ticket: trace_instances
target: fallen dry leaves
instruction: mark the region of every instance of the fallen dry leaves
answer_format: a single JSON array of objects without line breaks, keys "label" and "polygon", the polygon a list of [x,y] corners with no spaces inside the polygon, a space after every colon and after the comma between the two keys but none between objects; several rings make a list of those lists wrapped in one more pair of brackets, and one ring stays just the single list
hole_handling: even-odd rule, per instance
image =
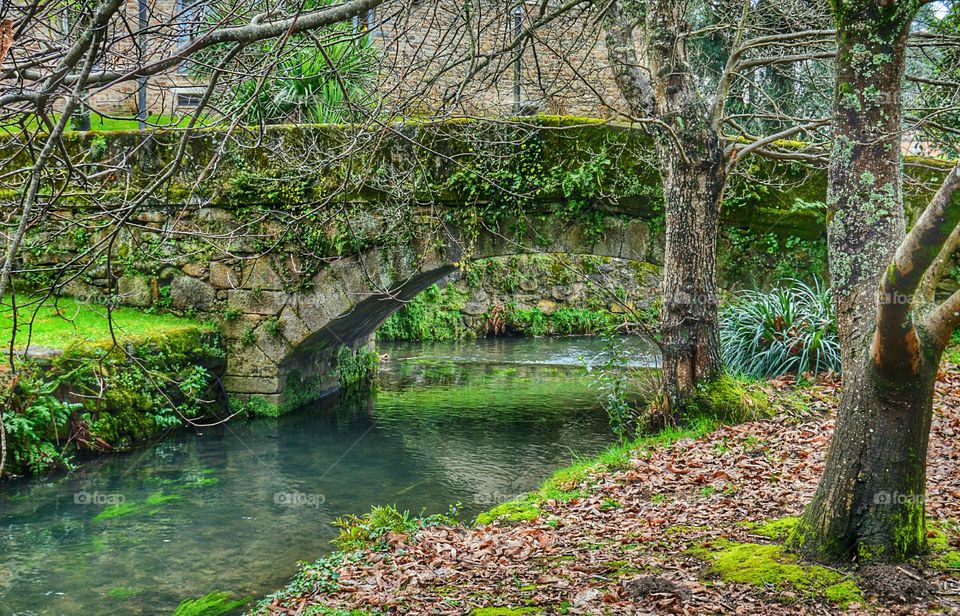
[{"label": "fallen dry leaves", "polygon": [[[633,459],[627,469],[594,474],[584,486],[590,495],[570,502],[546,502],[539,521],[483,527],[443,526],[424,528],[413,538],[391,535],[387,552],[369,552],[355,562],[349,558],[339,570],[340,592],[308,594],[272,603],[272,614],[300,614],[312,602],[343,609],[378,609],[388,613],[427,614],[466,614],[475,608],[495,606],[537,606],[549,615],[563,603],[568,614],[705,614],[827,614],[841,612],[836,606],[773,589],[765,590],[708,578],[704,562],[686,553],[691,548],[718,538],[763,542],[739,522],[767,520],[799,514],[812,495],[820,475],[833,423],[830,415],[839,385],[829,378],[803,392],[813,412],[805,417],[783,417],[725,427],[701,439],[681,441]],[[928,463],[928,512],[934,518],[960,522],[960,371],[942,373],[938,387]],[[943,593],[931,604],[908,606],[852,605],[847,613],[899,613],[960,612],[958,596]],[[639,593],[634,589],[641,573],[656,572],[653,587]],[[948,577],[928,571],[932,581],[947,583]],[[772,389],[792,387],[788,381],[771,382]]]}]

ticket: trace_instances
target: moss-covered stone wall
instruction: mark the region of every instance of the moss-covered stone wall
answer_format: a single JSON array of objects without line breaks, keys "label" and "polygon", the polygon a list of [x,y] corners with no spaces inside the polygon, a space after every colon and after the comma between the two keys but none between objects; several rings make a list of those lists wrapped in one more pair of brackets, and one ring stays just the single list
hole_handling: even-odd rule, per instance
[{"label": "moss-covered stone wall", "polygon": [[[135,131],[72,133],[64,137],[64,148],[76,165],[49,170],[44,195],[69,187],[29,232],[14,284],[142,307],[154,306],[218,319],[229,347],[225,386],[242,397],[258,396],[273,405],[337,385],[331,370],[340,346],[357,347],[389,313],[459,267],[479,258],[542,252],[589,254],[658,264],[662,241],[661,193],[648,137],[632,126],[582,118],[538,117],[521,122],[471,120],[396,124],[370,131],[351,126],[272,126],[263,130]],[[822,272],[825,180],[823,170],[751,157],[741,162],[726,194],[721,266],[729,286],[759,284],[773,272],[786,276],[802,268]],[[0,145],[0,156],[11,171],[0,200],[15,212],[20,180],[30,166],[29,149],[13,135]],[[928,197],[945,169],[941,161],[909,166],[912,211]],[[72,172],[81,169],[94,181],[78,185]],[[539,327],[533,307],[529,309],[531,331]],[[160,187],[146,196],[141,190],[155,182]],[[125,209],[137,198],[144,202],[134,209]]]},{"label": "moss-covered stone wall", "polygon": [[6,476],[41,472],[57,467],[71,467],[77,456],[127,449],[169,429],[188,425],[189,420],[215,417],[224,411],[219,381],[225,366],[225,352],[221,337],[215,330],[200,326],[185,326],[175,330],[168,329],[155,336],[125,340],[120,346],[109,343],[73,344],[64,350],[36,349],[18,364],[18,373],[0,372],[9,387],[5,411],[7,457],[3,472]]},{"label": "moss-covered stone wall", "polygon": [[[491,336],[594,335],[639,321],[653,327],[659,318],[660,266],[654,263],[588,255],[536,254],[485,259],[477,261],[423,292],[390,316],[376,332],[379,340],[444,340]],[[828,279],[825,239],[819,236],[811,239],[785,231],[760,233],[749,228],[727,227],[722,234],[719,252],[719,277],[722,292],[734,293],[739,289],[763,288],[781,280],[796,279],[807,281]]]},{"label": "moss-covered stone wall", "polygon": [[659,309],[659,267],[651,263],[586,255],[539,254],[486,259],[475,262],[463,271],[454,273],[443,287],[433,286],[391,315],[376,332],[380,340],[443,340],[489,336],[594,335],[603,333],[616,326],[637,321],[651,322],[656,320]]}]

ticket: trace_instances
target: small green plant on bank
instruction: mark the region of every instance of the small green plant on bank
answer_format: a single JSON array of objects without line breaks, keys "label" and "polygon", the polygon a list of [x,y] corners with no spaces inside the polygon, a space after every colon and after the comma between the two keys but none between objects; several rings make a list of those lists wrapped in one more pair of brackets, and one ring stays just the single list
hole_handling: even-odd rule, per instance
[{"label": "small green plant on bank", "polygon": [[197,417],[202,411],[203,395],[209,387],[213,377],[209,370],[203,366],[191,366],[186,369],[183,377],[178,386],[184,398],[184,402],[179,408],[180,413],[188,417]]},{"label": "small green plant on bank", "polygon": [[424,527],[442,524],[450,525],[459,523],[461,504],[450,505],[447,513],[441,514],[413,516],[409,511],[400,512],[394,505],[375,506],[367,513],[360,516],[349,515],[338,518],[333,522],[334,526],[340,529],[339,535],[331,542],[341,551],[348,552],[360,549],[384,547],[383,541],[388,533],[403,534],[411,534]]},{"label": "small green plant on bank", "polygon": [[645,425],[643,412],[632,405],[628,397],[629,369],[629,355],[625,348],[623,337],[615,332],[604,336],[604,349],[601,362],[595,365],[587,363],[586,368],[593,377],[590,385],[599,392],[600,402],[607,414],[610,425],[620,443],[625,443],[628,439],[637,436]]},{"label": "small green plant on bank", "polygon": [[312,563],[302,561],[298,563],[299,571],[291,580],[284,589],[266,597],[258,603],[253,613],[259,615],[264,615],[274,612],[270,607],[277,600],[291,599],[308,594],[328,592],[336,592],[339,588],[338,577],[338,571],[345,561],[346,555],[343,551],[337,551],[320,558]]},{"label": "small green plant on bank", "polygon": [[334,526],[340,529],[339,536],[332,541],[339,550],[351,551],[372,546],[379,543],[388,533],[407,534],[416,531],[420,526],[420,522],[407,511],[401,512],[393,506],[375,506],[368,513],[361,516],[351,515],[338,518],[333,522]]},{"label": "small green plant on bank", "polygon": [[281,409],[278,405],[270,403],[262,397],[258,396],[253,396],[249,400],[242,402],[231,400],[230,407],[231,412],[237,413],[244,416],[255,417],[277,417],[281,415]]},{"label": "small green plant on bank", "polygon": [[0,391],[4,404],[3,417],[9,468],[22,469],[38,472],[55,467],[70,467],[70,462],[63,452],[63,446],[70,434],[69,423],[73,413],[81,408],[81,404],[61,401],[54,395],[62,383],[58,380],[45,381],[37,371],[21,372],[17,381],[10,381],[11,391]]},{"label": "small green plant on bank", "polygon": [[838,371],[840,367],[840,348],[834,311],[829,290],[818,281],[811,285],[795,280],[767,291],[744,291],[721,312],[720,339],[725,365],[731,372],[759,378],[773,377],[792,373],[798,376],[809,371],[815,373],[828,370]]}]

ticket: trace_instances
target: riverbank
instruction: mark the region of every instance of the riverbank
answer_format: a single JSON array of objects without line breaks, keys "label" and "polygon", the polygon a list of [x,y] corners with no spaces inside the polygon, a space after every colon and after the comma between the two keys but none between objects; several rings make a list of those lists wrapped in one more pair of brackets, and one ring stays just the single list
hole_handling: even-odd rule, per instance
[{"label": "riverbank", "polygon": [[[931,556],[904,568],[830,569],[801,563],[783,550],[780,540],[812,495],[820,475],[833,424],[838,384],[827,381],[801,390],[805,409],[798,413],[794,404],[774,418],[717,428],[706,422],[603,454],[596,461],[559,472],[536,496],[495,508],[478,526],[435,519],[418,524],[381,514],[352,525],[354,538],[373,540],[362,547],[341,541],[349,549],[306,566],[287,588],[267,598],[255,610],[255,614],[323,613],[340,614],[412,613],[498,615],[530,614],[711,613],[731,612],[775,614],[836,613],[923,613],[960,610],[956,590],[960,585],[960,505],[957,478],[960,473],[960,372],[953,365],[938,383],[928,471]],[[794,388],[781,382],[776,399]]]},{"label": "riverbank", "polygon": [[[475,344],[398,344],[383,345],[392,358],[382,364],[375,389],[334,396],[286,417],[236,419],[224,425],[176,430],[126,452],[85,460],[76,472],[36,476],[6,483],[0,489],[0,538],[4,551],[0,572],[0,612],[84,616],[95,612],[150,616],[173,613],[179,604],[217,591],[229,593],[228,603],[245,598],[257,599],[284,585],[297,570],[297,561],[327,553],[337,532],[334,521],[384,503],[417,512],[446,512],[453,502],[468,520],[498,503],[536,489],[555,469],[571,464],[577,451],[593,457],[615,440],[586,374],[576,364],[577,357],[601,352],[602,340],[491,339],[478,350]],[[574,364],[557,364],[557,358],[570,358]]]},{"label": "riverbank", "polygon": [[224,345],[216,327],[184,318],[117,307],[111,311],[112,322],[107,320],[107,307],[68,298],[32,303],[23,297],[15,319],[10,309],[0,312],[0,338],[9,341],[15,325],[16,373],[7,360],[0,368],[6,450],[3,474],[13,476],[40,473],[56,468],[72,468],[74,456],[123,450],[172,428],[188,425],[190,421],[216,413],[222,399],[216,385],[225,364]]}]

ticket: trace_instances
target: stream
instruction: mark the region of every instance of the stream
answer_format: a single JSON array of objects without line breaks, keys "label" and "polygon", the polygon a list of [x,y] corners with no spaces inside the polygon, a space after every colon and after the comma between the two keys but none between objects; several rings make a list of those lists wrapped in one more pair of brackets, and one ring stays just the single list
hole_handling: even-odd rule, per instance
[{"label": "stream", "polygon": [[[578,455],[594,455],[614,440],[582,362],[595,360],[603,352],[602,340],[586,338],[494,339],[452,343],[381,343],[378,350],[387,356],[373,392],[364,396],[336,396],[281,418],[237,422],[201,431],[180,431],[131,452],[84,460],[74,472],[0,484],[0,615],[170,614],[182,600],[222,590],[236,597],[259,598],[285,585],[300,560],[311,561],[332,549],[333,521],[341,515],[364,513],[376,504],[392,504],[416,514],[444,513],[457,502],[464,519],[535,488],[557,468],[568,464]],[[626,344],[636,365],[650,365],[649,349],[631,338]]]}]

